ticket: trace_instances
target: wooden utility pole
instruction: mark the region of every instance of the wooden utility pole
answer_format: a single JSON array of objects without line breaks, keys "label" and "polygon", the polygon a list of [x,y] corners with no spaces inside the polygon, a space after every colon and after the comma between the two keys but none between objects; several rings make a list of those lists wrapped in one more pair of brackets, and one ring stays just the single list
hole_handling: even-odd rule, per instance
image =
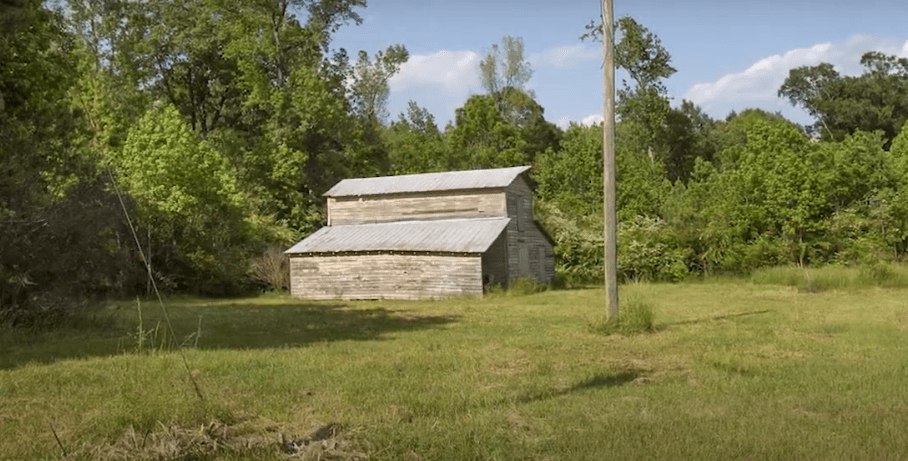
[{"label": "wooden utility pole", "polygon": [[604,247],[605,258],[604,265],[606,298],[609,323],[618,323],[619,317],[617,277],[617,244],[616,183],[615,126],[615,96],[614,33],[613,4],[612,0],[602,0],[602,32],[604,52],[604,111],[603,115],[604,207]]}]

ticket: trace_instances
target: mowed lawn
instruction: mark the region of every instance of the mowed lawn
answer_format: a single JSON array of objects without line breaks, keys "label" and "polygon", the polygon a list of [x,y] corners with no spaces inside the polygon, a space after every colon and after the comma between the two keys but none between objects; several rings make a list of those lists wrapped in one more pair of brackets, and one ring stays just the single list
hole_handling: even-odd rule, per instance
[{"label": "mowed lawn", "polygon": [[[144,326],[140,334],[136,301],[106,306],[85,326],[35,334],[0,329],[0,459],[360,459],[395,460],[810,459],[908,460],[908,289],[869,289],[805,294],[793,288],[736,281],[622,285],[622,299],[643,301],[655,307],[656,332],[633,336],[596,334],[605,310],[602,290],[551,291],[533,295],[422,302],[308,302],[279,297],[236,300],[170,300],[168,306],[178,341],[184,343],[185,364],[177,351],[159,349],[165,332],[156,303],[141,302]],[[301,440],[331,422],[329,438],[311,442]],[[199,399],[188,376],[196,380],[203,398]]]}]

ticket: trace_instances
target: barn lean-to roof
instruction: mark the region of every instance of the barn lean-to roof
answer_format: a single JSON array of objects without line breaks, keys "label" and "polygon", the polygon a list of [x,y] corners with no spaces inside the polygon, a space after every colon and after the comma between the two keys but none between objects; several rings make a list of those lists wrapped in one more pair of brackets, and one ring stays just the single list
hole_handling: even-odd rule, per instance
[{"label": "barn lean-to roof", "polygon": [[504,230],[511,218],[479,218],[426,221],[411,221],[333,226],[324,227],[287,250],[286,254],[380,251],[466,253],[484,253]]},{"label": "barn lean-to roof", "polygon": [[529,166],[505,168],[419,174],[368,178],[345,179],[338,183],[323,195],[330,197],[340,197],[438,191],[493,188],[504,188],[511,184],[519,175],[528,170]]}]

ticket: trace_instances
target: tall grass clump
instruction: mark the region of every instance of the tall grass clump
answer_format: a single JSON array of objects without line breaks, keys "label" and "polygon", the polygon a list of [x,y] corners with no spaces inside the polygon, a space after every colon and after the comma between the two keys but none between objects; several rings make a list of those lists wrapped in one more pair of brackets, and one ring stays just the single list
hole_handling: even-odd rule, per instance
[{"label": "tall grass clump", "polygon": [[614,334],[633,335],[655,331],[654,318],[654,308],[651,302],[645,300],[632,298],[619,303],[619,317],[618,322],[613,322],[608,318],[603,319],[592,326],[592,330],[597,333],[608,335]]},{"label": "tall grass clump", "polygon": [[791,266],[775,267],[757,270],[751,274],[750,279],[753,283],[760,285],[769,284],[795,287],[804,292],[819,292],[835,290],[853,290],[877,287],[888,288],[899,288],[908,287],[908,268],[897,264],[876,263],[856,267],[834,266],[833,265],[813,268]]},{"label": "tall grass clump", "polygon": [[138,319],[137,324],[133,332],[129,334],[133,339],[133,352],[144,352],[176,350],[182,348],[198,348],[201,331],[202,318],[200,315],[197,322],[196,330],[188,335],[177,345],[176,339],[172,335],[168,335],[168,328],[158,319],[153,329],[146,328],[142,307],[140,300],[137,297],[136,302]]},{"label": "tall grass clump", "polygon": [[531,277],[519,277],[505,287],[497,284],[492,284],[488,286],[487,293],[494,295],[517,296],[523,296],[538,293],[546,290],[548,286]]}]

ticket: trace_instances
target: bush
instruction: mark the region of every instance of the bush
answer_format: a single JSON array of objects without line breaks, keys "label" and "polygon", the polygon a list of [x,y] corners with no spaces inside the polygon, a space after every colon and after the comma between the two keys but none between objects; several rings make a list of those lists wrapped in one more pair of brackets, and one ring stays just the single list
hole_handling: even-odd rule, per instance
[{"label": "bush", "polygon": [[676,240],[670,230],[662,219],[654,218],[638,217],[628,222],[619,224],[618,233],[618,260],[619,278],[624,281],[662,281],[677,282],[683,280],[688,274],[688,268],[685,262],[686,251],[676,246]]},{"label": "bush", "polygon": [[[678,282],[687,277],[689,270],[686,262],[689,250],[680,246],[673,230],[661,219],[638,216],[626,222],[621,222],[617,232],[619,281],[661,281]],[[537,202],[536,212],[556,243],[555,250],[557,263],[556,274],[567,286],[602,283],[604,259],[603,222],[600,215],[583,216],[569,215],[557,208],[557,202]]]},{"label": "bush", "polygon": [[250,270],[250,275],[253,279],[266,285],[273,290],[285,290],[289,289],[289,259],[280,247],[270,247],[261,255],[252,259]]}]

